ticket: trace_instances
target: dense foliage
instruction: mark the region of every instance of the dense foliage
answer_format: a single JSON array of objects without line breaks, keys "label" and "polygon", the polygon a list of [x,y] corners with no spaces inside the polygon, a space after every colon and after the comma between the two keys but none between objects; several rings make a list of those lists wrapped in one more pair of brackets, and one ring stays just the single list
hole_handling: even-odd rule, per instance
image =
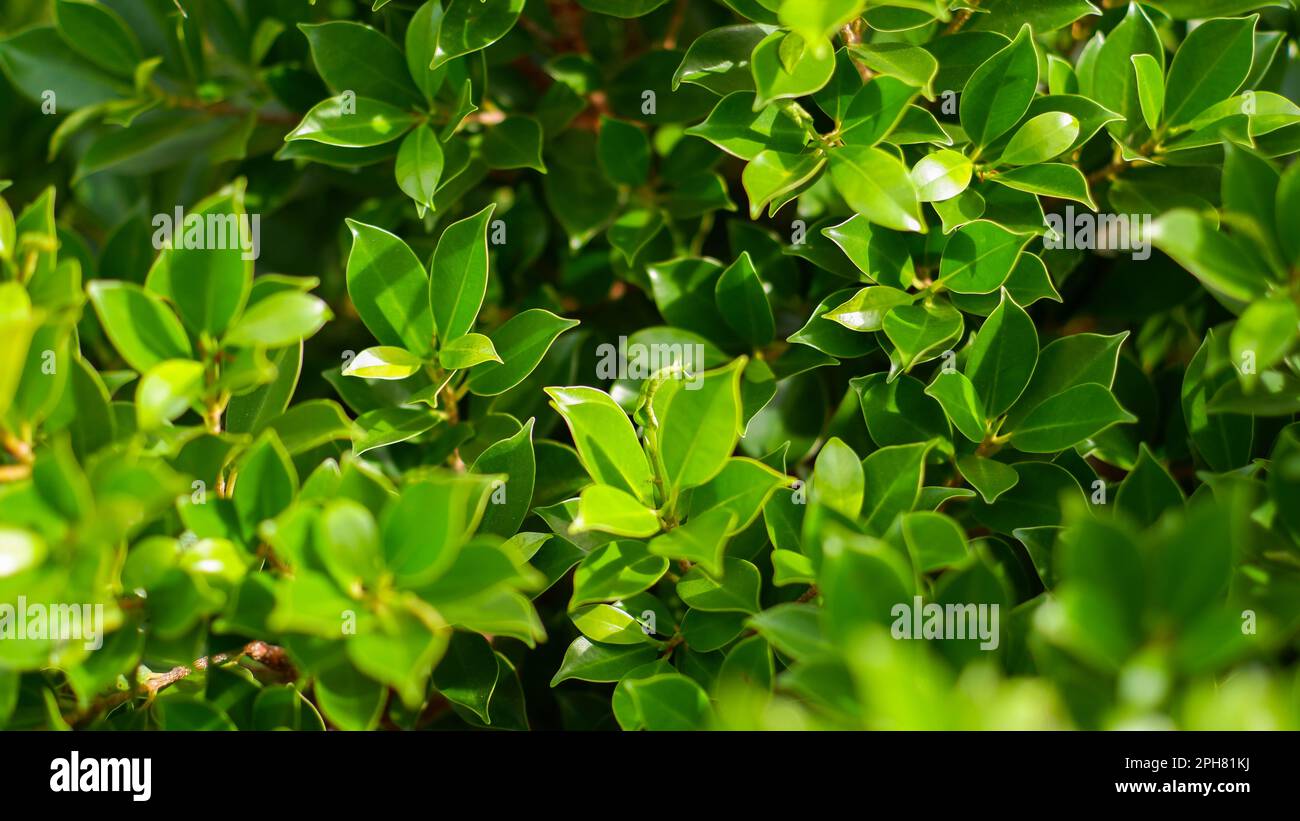
[{"label": "dense foliage", "polygon": [[0,726],[134,728],[1300,728],[1300,162],[1300,11],[1250,0],[428,0],[5,0],[0,32]]}]

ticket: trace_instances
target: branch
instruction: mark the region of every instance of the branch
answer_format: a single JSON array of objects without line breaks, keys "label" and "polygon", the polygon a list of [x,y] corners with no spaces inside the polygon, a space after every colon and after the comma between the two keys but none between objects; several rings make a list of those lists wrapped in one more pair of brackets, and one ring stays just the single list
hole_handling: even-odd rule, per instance
[{"label": "branch", "polygon": [[845,44],[847,53],[851,62],[856,68],[864,84],[874,77],[874,73],[869,67],[853,54],[852,47],[862,42],[861,25],[861,17],[851,23],[841,27],[839,32]]},{"label": "branch", "polygon": [[667,50],[675,49],[677,37],[684,20],[687,4],[687,0],[678,0],[672,16],[669,21],[663,41],[663,48]]},{"label": "branch", "polygon": [[980,0],[971,0],[970,4],[971,8],[960,11],[954,16],[952,20],[943,32],[946,35],[957,33],[967,24],[974,11],[980,5]]},{"label": "branch", "polygon": [[168,686],[187,677],[195,670],[205,671],[210,667],[236,661],[245,656],[260,663],[286,680],[297,679],[297,673],[284,648],[255,639],[237,650],[214,654],[197,659],[191,666],[177,666],[164,673],[153,675],[137,687],[99,697],[85,710],[64,717],[65,722],[74,726],[113,709],[143,693],[149,701]]}]

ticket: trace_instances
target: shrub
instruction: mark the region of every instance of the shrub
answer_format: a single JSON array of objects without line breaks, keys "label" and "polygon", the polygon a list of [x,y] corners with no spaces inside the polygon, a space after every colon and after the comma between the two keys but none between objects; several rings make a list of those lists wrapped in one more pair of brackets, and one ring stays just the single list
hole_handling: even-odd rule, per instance
[{"label": "shrub", "polygon": [[419,3],[270,0],[9,0],[0,51],[0,141],[0,477],[0,725],[12,728],[1059,728],[1300,726],[1295,698],[1300,546],[1300,167],[1296,11],[1255,1],[893,0],[450,0]]}]

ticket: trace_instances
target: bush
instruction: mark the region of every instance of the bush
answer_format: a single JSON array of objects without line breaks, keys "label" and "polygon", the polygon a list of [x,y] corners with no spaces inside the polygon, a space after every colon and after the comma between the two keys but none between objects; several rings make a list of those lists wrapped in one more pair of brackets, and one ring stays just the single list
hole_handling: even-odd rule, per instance
[{"label": "bush", "polygon": [[1300,610],[1300,167],[1296,11],[1254,0],[1095,2],[1084,0],[653,0],[353,2],[342,0],[8,0],[0,51],[0,119],[0,304],[0,726],[27,728],[1274,728],[1300,728],[1295,662]]}]

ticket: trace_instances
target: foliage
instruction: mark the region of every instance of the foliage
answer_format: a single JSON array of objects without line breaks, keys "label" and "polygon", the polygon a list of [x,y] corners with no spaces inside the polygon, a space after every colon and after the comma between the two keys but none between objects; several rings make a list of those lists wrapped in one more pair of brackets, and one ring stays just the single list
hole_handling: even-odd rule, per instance
[{"label": "foliage", "polygon": [[[463,0],[357,3],[335,0],[8,0],[0,55],[0,284],[0,725],[12,728],[941,728],[1300,727],[1296,661],[1300,626],[1300,109],[1299,13],[1289,3],[1073,0]],[[84,619],[72,634],[43,627],[58,610]]]}]

